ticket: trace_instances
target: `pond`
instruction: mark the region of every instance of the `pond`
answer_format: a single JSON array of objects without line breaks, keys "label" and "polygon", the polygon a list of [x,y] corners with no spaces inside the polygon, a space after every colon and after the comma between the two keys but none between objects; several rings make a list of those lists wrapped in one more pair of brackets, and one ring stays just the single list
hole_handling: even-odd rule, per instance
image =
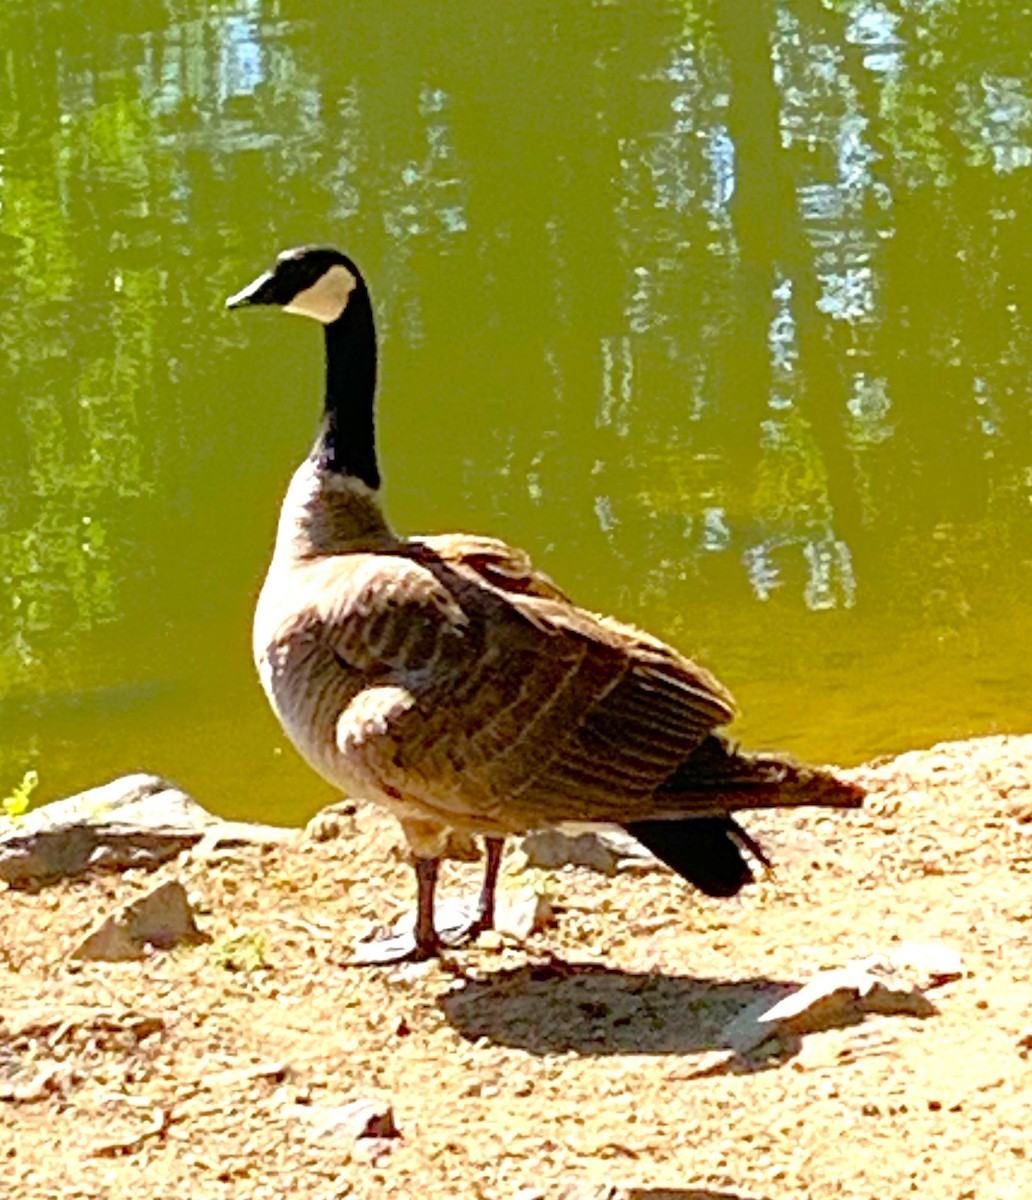
[{"label": "pond", "polygon": [[1032,728],[1030,328],[1032,302],[1032,25],[1026,5],[954,0],[696,0],[647,6],[603,0],[359,4],[332,0],[148,0],[117,6],[94,0],[8,0],[0,13],[0,612],[0,792],[34,767],[45,800],[138,768],[167,774],[221,813],[297,822],[332,796],[289,749],[267,709],[250,664],[249,626],[286,480],[313,437],[321,389],[321,340],[312,326],[277,314],[227,315],[221,304],[285,246],[322,240],[343,245],[368,275],[382,337],[379,439],[389,515],[400,531],[482,531],[519,544],[580,603],[647,627],[713,667],[740,701],[742,740],[842,764],[950,737]]}]

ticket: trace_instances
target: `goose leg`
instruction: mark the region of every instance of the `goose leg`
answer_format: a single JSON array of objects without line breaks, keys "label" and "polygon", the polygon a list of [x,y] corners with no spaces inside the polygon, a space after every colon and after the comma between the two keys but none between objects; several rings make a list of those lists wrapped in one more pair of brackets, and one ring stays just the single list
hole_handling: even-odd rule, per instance
[{"label": "goose leg", "polygon": [[473,919],[468,926],[456,933],[448,935],[445,940],[449,946],[461,945],[473,940],[483,932],[494,929],[497,881],[504,848],[504,837],[485,837],[486,858],[484,880]]},{"label": "goose leg", "polygon": [[435,892],[440,860],[436,858],[416,859],[415,868],[417,883],[417,909],[414,936],[414,959],[418,961],[434,957],[439,953],[441,942],[436,931],[434,915],[435,901]]},{"label": "goose leg", "polygon": [[504,849],[504,837],[485,837],[486,860],[484,880],[478,905],[476,934],[494,929],[497,881]]},{"label": "goose leg", "polygon": [[440,859],[415,857],[414,866],[417,883],[417,906],[414,925],[360,944],[356,949],[356,963],[372,965],[385,965],[407,961],[424,961],[438,956],[442,948],[460,946],[471,942],[481,933],[494,928],[498,873],[503,855],[504,837],[485,837],[486,859],[483,883],[472,921],[463,926],[459,922],[464,917],[457,918],[456,911],[469,913],[469,906],[460,904],[444,905],[446,912],[450,911],[451,921],[445,916],[439,933],[435,920],[435,895]]},{"label": "goose leg", "polygon": [[364,965],[386,965],[395,963],[424,961],[438,956],[443,944],[436,930],[434,919],[435,893],[440,860],[436,858],[416,858],[414,865],[417,883],[417,906],[414,925],[361,943],[356,947],[355,962]]}]

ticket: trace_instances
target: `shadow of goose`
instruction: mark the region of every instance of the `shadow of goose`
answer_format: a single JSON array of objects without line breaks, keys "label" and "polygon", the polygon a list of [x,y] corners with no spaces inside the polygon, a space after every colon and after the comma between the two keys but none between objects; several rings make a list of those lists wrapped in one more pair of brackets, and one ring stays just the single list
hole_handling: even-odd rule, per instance
[{"label": "shadow of goose", "polygon": [[797,983],[760,977],[737,981],[653,973],[634,973],[595,965],[554,959],[476,978],[466,977],[439,1002],[447,1020],[460,1035],[472,1041],[482,1038],[539,1055],[574,1053],[585,1056],[626,1055],[681,1055],[731,1049],[723,1031],[734,1015],[761,1000],[772,1005],[799,987]]}]

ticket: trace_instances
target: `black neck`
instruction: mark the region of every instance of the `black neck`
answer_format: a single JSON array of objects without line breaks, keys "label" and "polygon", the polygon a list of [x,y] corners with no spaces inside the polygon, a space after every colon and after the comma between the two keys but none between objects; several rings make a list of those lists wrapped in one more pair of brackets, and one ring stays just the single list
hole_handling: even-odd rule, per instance
[{"label": "black neck", "polygon": [[312,455],[323,469],[357,478],[374,490],[379,487],[380,479],[375,453],[374,402],[377,369],[375,328],[369,294],[363,283],[358,282],[341,317],[325,327],[326,349],[326,391],[323,427]]}]

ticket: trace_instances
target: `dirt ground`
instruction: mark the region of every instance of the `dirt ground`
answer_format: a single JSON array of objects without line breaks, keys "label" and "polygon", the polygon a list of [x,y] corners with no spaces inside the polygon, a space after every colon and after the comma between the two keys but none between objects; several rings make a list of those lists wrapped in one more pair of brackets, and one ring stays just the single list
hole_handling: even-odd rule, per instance
[{"label": "dirt ground", "polygon": [[[185,883],[209,941],[125,964],[74,964],[65,954],[103,912],[155,883],[154,874],[108,875],[0,897],[0,1195],[4,1200],[313,1197],[413,1196],[588,1200],[796,1200],[800,1198],[1029,1200],[1032,1191],[1032,736],[951,744],[854,771],[872,790],[861,814],[775,813],[748,822],[777,858],[777,875],[732,901],[708,900],[662,871],[601,876],[581,868],[507,875],[507,887],[537,882],[558,906],[557,923],[521,945],[496,936],[441,963],[381,969],[348,966],[352,941],[411,900],[411,881],[391,822],[361,807],[336,839],[230,852],[211,862],[187,855],[156,873]],[[937,1011],[924,1017],[869,1015],[862,1022],[808,1034],[773,1058],[736,1059],[722,1030],[737,1011],[763,997],[776,999],[812,973],[905,941],[945,943],[963,956],[966,976],[927,993]],[[390,1103],[400,1137],[354,1139],[338,1112],[357,1097]],[[448,868],[446,890],[473,888],[475,866]]]}]

